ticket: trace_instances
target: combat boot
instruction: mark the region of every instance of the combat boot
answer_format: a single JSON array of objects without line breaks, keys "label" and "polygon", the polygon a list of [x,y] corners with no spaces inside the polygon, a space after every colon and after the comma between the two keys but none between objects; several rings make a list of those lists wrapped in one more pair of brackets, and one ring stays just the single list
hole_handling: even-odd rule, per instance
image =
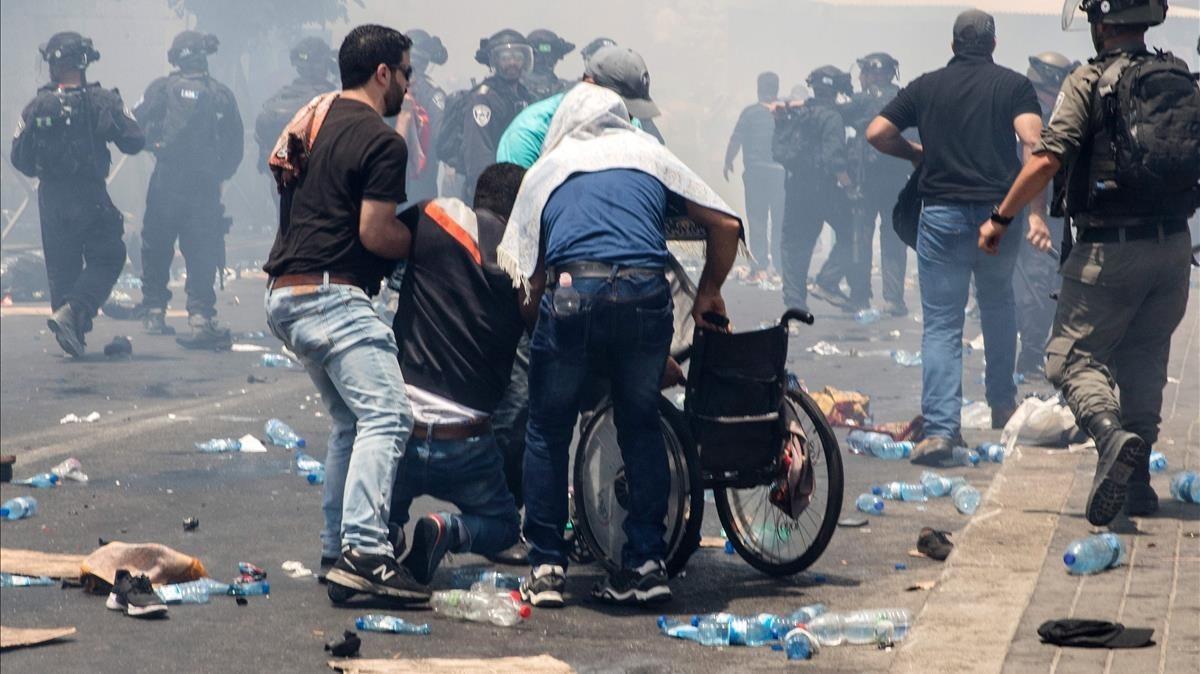
[{"label": "combat boot", "polygon": [[1140,465],[1146,465],[1149,455],[1149,448],[1140,437],[1123,429],[1117,416],[1108,412],[1097,416],[1088,422],[1088,431],[1095,441],[1099,454],[1097,468],[1087,502],[1086,511],[1087,520],[1095,526],[1106,526],[1122,509],[1125,505],[1131,479]]},{"label": "combat boot", "polygon": [[191,329],[189,336],[176,338],[176,342],[184,348],[196,350],[229,351],[232,346],[232,337],[229,329],[219,325],[215,319],[195,314],[189,316],[188,322]]},{"label": "combat boot", "polygon": [[146,308],[142,319],[144,331],[148,334],[157,335],[174,335],[176,330],[165,322],[165,310],[158,308]]},{"label": "combat boot", "polygon": [[1125,507],[1125,511],[1128,516],[1150,516],[1156,514],[1159,508],[1158,496],[1150,483],[1149,454],[1147,454],[1147,460],[1136,468],[1128,486],[1128,492]]},{"label": "combat boot", "polygon": [[79,357],[83,355],[86,348],[82,326],[83,322],[76,311],[70,303],[66,303],[53,313],[47,321],[48,328],[53,332],[60,347],[69,355],[73,357]]}]

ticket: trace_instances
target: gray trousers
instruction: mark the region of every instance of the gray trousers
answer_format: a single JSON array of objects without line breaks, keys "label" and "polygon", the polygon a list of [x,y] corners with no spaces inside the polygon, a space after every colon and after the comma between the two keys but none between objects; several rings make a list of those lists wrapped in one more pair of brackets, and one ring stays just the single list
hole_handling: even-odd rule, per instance
[{"label": "gray trousers", "polygon": [[1152,446],[1157,440],[1172,334],[1183,318],[1188,304],[1190,265],[1190,235],[1185,231],[1165,238],[1117,243],[1076,243],[1062,269],[1063,280],[1046,357],[1046,376],[1063,393],[1080,426],[1086,429],[1096,415],[1106,413],[1118,415],[1125,430],[1136,434]]}]

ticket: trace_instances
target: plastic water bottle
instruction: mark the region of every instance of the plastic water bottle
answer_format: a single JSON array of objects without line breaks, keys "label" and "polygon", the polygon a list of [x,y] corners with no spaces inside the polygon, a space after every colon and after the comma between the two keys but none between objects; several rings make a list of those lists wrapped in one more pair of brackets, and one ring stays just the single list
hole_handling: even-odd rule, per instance
[{"label": "plastic water bottle", "polygon": [[895,363],[905,367],[912,367],[922,365],[922,357],[921,352],[911,352],[904,350],[897,350],[892,352],[892,358]]},{"label": "plastic water bottle", "polygon": [[1149,460],[1149,470],[1153,473],[1162,473],[1166,471],[1168,467],[1168,463],[1165,455],[1157,451],[1152,451]]},{"label": "plastic water bottle", "polygon": [[556,316],[568,316],[577,313],[580,307],[580,296],[577,290],[573,288],[573,280],[571,275],[565,271],[559,274],[557,287],[553,291],[553,304]]},{"label": "plastic water bottle", "polygon": [[878,309],[870,308],[859,310],[855,315],[855,321],[860,324],[865,325],[873,324],[880,320],[881,314]]},{"label": "plastic water bottle", "polygon": [[980,455],[968,448],[964,447],[955,447],[952,451],[952,462],[954,465],[969,466],[977,466],[980,461]]},{"label": "plastic water bottle", "polygon": [[278,419],[272,418],[265,423],[264,430],[265,434],[275,445],[289,449],[304,448],[306,444],[305,440],[298,435],[293,429],[284,422]]},{"label": "plastic water bottle", "polygon": [[367,614],[356,619],[355,624],[358,630],[377,632],[383,632],[399,634],[420,635],[427,635],[431,633],[430,626],[426,624],[413,624],[395,616],[371,614]]},{"label": "plastic water bottle", "polygon": [[816,618],[808,625],[809,631],[816,635],[821,646],[835,646],[845,643],[857,644],[888,643],[901,641],[906,637],[911,625],[911,615],[907,609],[872,609],[841,613],[826,613]]},{"label": "plastic water bottle", "polygon": [[309,484],[314,485],[323,485],[325,482],[325,467],[322,465],[316,469],[303,474]]},{"label": "plastic water bottle", "polygon": [[270,589],[269,582],[265,580],[259,580],[251,582],[241,582],[230,584],[227,594],[234,596],[261,596],[270,594]]},{"label": "plastic water bottle", "polygon": [[964,483],[954,487],[951,493],[955,506],[960,513],[967,515],[972,515],[976,512],[981,500],[981,496],[977,489],[968,484]]},{"label": "plastic water bottle", "polygon": [[241,444],[240,440],[229,438],[223,439],[214,439],[200,443],[195,443],[195,447],[202,452],[215,453],[239,452],[241,449]]},{"label": "plastic water bottle", "polygon": [[1117,534],[1105,533],[1073,541],[1066,550],[1063,559],[1069,573],[1073,575],[1085,575],[1097,573],[1123,564],[1126,558],[1126,550]]},{"label": "plastic water bottle", "polygon": [[8,520],[19,520],[33,515],[37,513],[38,505],[36,499],[30,496],[21,496],[6,501],[0,508],[0,518]]},{"label": "plastic water bottle", "polygon": [[75,458],[68,458],[51,469],[51,473],[59,477],[61,481],[67,479],[84,483],[88,482],[89,478],[83,471],[81,462]]},{"label": "plastic water bottle", "polygon": [[478,584],[498,590],[519,590],[521,579],[517,576],[480,567],[463,567],[455,570],[451,579],[450,586],[455,589],[467,589]]},{"label": "plastic water bottle", "polygon": [[806,624],[827,611],[825,604],[816,603],[818,604],[806,605],[788,615],[787,619],[791,622],[798,624]]},{"label": "plastic water bottle", "polygon": [[40,473],[29,478],[13,481],[12,484],[25,486],[29,486],[35,488],[51,488],[57,486],[60,478],[52,473]]},{"label": "plastic water bottle", "polygon": [[975,451],[981,460],[999,464],[1004,462],[1005,456],[1005,450],[1004,446],[998,443],[983,443],[977,447]]},{"label": "plastic water bottle", "polygon": [[325,479],[325,467],[321,462],[303,452],[298,451],[295,456],[295,466],[297,474],[303,476],[311,484],[323,484]]},{"label": "plastic water bottle", "polygon": [[260,366],[269,368],[292,369],[296,369],[300,367],[298,363],[286,355],[271,353],[263,353],[259,362]]},{"label": "plastic water bottle", "polygon": [[721,614],[715,614],[710,616],[698,617],[693,617],[693,625],[697,627],[697,637],[700,644],[707,646],[727,646],[731,644],[730,622],[727,615]]},{"label": "plastic water bottle", "polygon": [[879,515],[883,514],[884,508],[884,501],[880,498],[872,494],[861,494],[856,501],[856,508],[861,512],[874,515]]},{"label": "plastic water bottle", "polygon": [[40,576],[36,577],[17,574],[5,573],[0,573],[0,587],[22,587],[45,586],[53,586],[57,584],[56,581],[46,576]]},{"label": "plastic water bottle", "polygon": [[1177,500],[1186,503],[1200,503],[1200,477],[1195,471],[1183,471],[1175,474],[1172,478],[1170,484],[1170,494]]},{"label": "plastic water bottle", "polygon": [[784,644],[784,649],[788,660],[808,660],[812,658],[819,646],[810,636],[811,633],[801,629],[793,629],[786,634],[783,638]]},{"label": "plastic water bottle", "polygon": [[913,442],[896,442],[887,434],[856,430],[850,432],[847,437],[847,442],[855,453],[864,454],[870,454],[879,458],[889,460],[896,460],[909,457],[913,449]]},{"label": "plastic water bottle", "polygon": [[658,626],[665,636],[699,642],[699,628],[690,624],[664,616],[660,616],[657,621]]},{"label": "plastic water bottle", "polygon": [[896,481],[880,486],[876,486],[872,488],[872,493],[885,499],[892,500],[912,501],[923,502],[928,500],[924,485]]},{"label": "plastic water bottle", "polygon": [[447,590],[432,593],[429,604],[434,611],[444,616],[476,622],[489,622],[494,625],[508,627],[516,624],[531,614],[530,606],[520,603],[519,594],[512,592],[502,594],[467,590]]},{"label": "plastic water bottle", "polygon": [[214,580],[210,578],[203,578],[195,581],[160,586],[154,590],[162,602],[169,604],[205,604],[209,602],[212,595],[225,595],[230,594],[231,586]]},{"label": "plastic water bottle", "polygon": [[966,484],[966,479],[959,477],[947,478],[935,472],[929,471],[924,471],[920,477],[920,481],[924,488],[927,496],[932,497],[944,497],[950,495],[954,488],[961,484]]}]

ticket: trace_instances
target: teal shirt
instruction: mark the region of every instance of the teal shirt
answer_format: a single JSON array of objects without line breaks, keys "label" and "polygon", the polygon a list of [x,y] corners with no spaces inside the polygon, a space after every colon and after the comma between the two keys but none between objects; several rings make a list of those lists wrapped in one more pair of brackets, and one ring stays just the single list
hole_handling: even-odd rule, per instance
[{"label": "teal shirt", "polygon": [[[566,94],[562,92],[528,106],[517,115],[504,132],[498,144],[496,162],[501,163],[509,162],[527,169],[533,165],[541,155],[543,144],[553,119]],[[636,127],[641,128],[640,122],[636,119],[631,122]]]}]

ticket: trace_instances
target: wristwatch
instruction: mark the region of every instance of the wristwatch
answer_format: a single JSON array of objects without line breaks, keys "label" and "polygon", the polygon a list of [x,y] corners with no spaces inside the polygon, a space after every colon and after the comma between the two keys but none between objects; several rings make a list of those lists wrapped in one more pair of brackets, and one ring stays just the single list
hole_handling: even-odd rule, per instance
[{"label": "wristwatch", "polygon": [[990,215],[990,220],[1000,225],[1007,226],[1014,222],[1015,216],[1009,216],[1007,217],[1000,215],[998,206],[994,206]]}]

